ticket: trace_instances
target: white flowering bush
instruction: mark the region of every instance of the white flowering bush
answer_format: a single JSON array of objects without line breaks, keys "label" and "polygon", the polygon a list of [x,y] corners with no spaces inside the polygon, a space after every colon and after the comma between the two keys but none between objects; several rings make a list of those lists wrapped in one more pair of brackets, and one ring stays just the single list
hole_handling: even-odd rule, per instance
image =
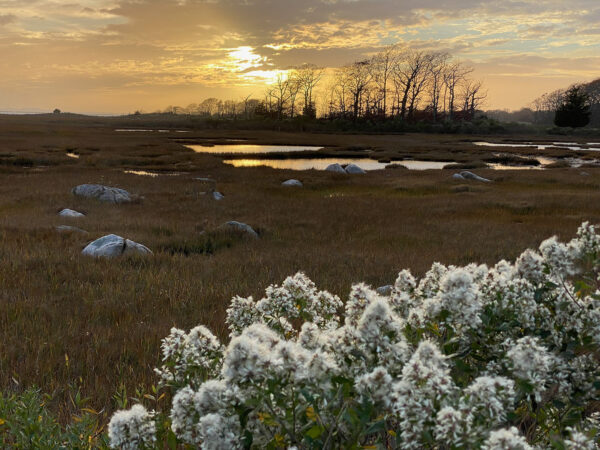
[{"label": "white flowering bush", "polygon": [[541,243],[539,251],[527,250],[513,264],[502,260],[493,267],[471,264],[463,268],[436,264],[419,280],[406,270],[400,272],[390,296],[382,296],[365,284],[354,285],[346,302],[331,294],[319,290],[302,272],[286,279],[281,286],[270,286],[262,300],[235,297],[226,313],[231,339],[224,345],[202,325],[187,333],[174,328],[162,344],[163,366],[157,370],[162,387],[172,394],[171,410],[148,412],[139,405],[129,412],[116,412],[110,424],[110,441],[113,448],[163,447],[156,435],[169,437],[170,445],[207,449],[295,448],[502,449],[598,449],[600,374],[600,238],[594,227],[584,222],[574,239],[565,245],[553,237]]}]

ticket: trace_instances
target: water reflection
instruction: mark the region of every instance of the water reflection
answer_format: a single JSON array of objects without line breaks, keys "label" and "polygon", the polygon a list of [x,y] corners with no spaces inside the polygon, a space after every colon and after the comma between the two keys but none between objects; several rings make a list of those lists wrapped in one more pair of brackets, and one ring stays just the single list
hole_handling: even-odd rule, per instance
[{"label": "water reflection", "polygon": [[[304,170],[308,170],[312,169],[319,170],[325,170],[329,165],[337,163],[341,165],[354,164],[367,171],[384,169],[391,163],[384,163],[369,159],[351,158],[307,158],[305,159],[286,159],[282,160],[276,159],[242,159],[224,160],[224,163],[232,165],[235,167],[250,167],[265,166],[277,169]],[[431,161],[407,160],[405,161],[398,161],[397,164],[400,164],[411,170],[418,170],[441,169],[450,162]]]},{"label": "water reflection", "polygon": [[67,155],[66,156],[70,158],[78,159],[80,157],[79,155],[74,153],[69,152],[65,154]]},{"label": "water reflection", "polygon": [[132,174],[142,176],[156,177],[161,176],[177,176],[181,174],[177,173],[160,173],[150,172],[142,170],[124,170],[124,173],[128,174]]},{"label": "water reflection", "polygon": [[221,154],[254,154],[277,153],[287,152],[308,151],[314,151],[319,150],[323,147],[309,146],[270,145],[233,144],[229,145],[214,145],[210,146],[194,145],[188,145],[187,147],[198,153]]},{"label": "water reflection", "polygon": [[178,130],[162,129],[156,130],[152,129],[134,128],[122,128],[120,129],[116,129],[113,131],[118,132],[150,132],[169,133],[173,131],[177,133],[188,133],[191,131],[187,130]]},{"label": "water reflection", "polygon": [[571,142],[556,142],[539,144],[528,141],[509,143],[497,143],[480,141],[482,142],[473,142],[474,145],[488,147],[500,147],[517,148],[522,147],[531,148],[535,148],[539,150],[545,150],[549,148],[565,148],[571,150],[600,151],[600,148],[592,147],[600,143],[590,143],[582,144]]},{"label": "water reflection", "polygon": [[[525,165],[527,164],[519,165],[515,164],[511,165],[510,164],[492,163],[488,163],[489,168],[496,170],[543,170],[545,166],[556,162],[556,159],[552,158],[542,157],[529,158],[537,161],[541,164],[537,165]],[[501,154],[496,154],[496,156],[504,156]]]}]

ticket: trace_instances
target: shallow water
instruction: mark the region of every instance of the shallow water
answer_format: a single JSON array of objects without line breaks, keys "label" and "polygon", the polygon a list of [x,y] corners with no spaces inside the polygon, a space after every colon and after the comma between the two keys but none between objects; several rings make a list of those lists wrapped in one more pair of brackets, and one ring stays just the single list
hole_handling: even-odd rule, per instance
[{"label": "shallow water", "polygon": [[78,154],[72,153],[68,152],[70,153],[66,153],[66,156],[70,158],[79,159],[80,156]]},{"label": "shallow water", "polygon": [[177,130],[161,129],[157,130],[151,129],[146,129],[132,128],[130,129],[116,129],[113,131],[118,132],[151,132],[168,133],[173,132],[171,131],[178,133],[188,133],[191,131],[187,130]]},{"label": "shallow water", "polygon": [[591,143],[581,144],[570,142],[554,142],[550,144],[537,144],[530,142],[498,143],[481,141],[479,142],[473,142],[474,145],[488,147],[497,147],[518,148],[520,147],[535,148],[539,150],[545,150],[549,148],[565,148],[571,150],[600,151],[600,148],[592,147],[590,146],[599,145],[598,143]]},{"label": "shallow water", "polygon": [[[279,169],[302,170],[325,170],[327,166],[337,163],[341,165],[354,164],[367,171],[378,170],[384,169],[391,163],[382,163],[374,160],[355,158],[315,158],[295,159],[237,159],[223,160],[224,163],[238,167],[253,167],[264,166]],[[444,161],[404,160],[402,161],[394,161],[393,164],[401,165],[410,170],[440,170],[454,162]],[[555,159],[549,158],[539,157],[534,159],[540,162],[540,166],[526,165],[488,164],[488,169],[499,170],[543,170],[545,165],[555,162]]]},{"label": "shallow water", "polygon": [[[308,170],[312,169],[319,170],[325,170],[329,165],[337,163],[341,165],[354,164],[366,171],[385,169],[390,163],[383,163],[375,160],[355,158],[307,158],[305,159],[287,159],[283,160],[273,159],[236,159],[223,161],[224,163],[232,165],[235,167],[250,167],[265,166],[277,169],[304,170]],[[418,170],[441,169],[451,162],[431,161],[406,160],[395,162],[404,166],[411,170]]]},{"label": "shallow water", "polygon": [[160,173],[150,172],[142,170],[124,170],[124,173],[128,174],[132,174],[142,176],[156,177],[161,176],[177,176],[180,174],[178,173]]},{"label": "shallow water", "polygon": [[198,153],[221,154],[259,154],[278,153],[304,151],[314,151],[319,150],[323,147],[309,146],[272,145],[239,144],[224,145],[215,145],[211,146],[193,145],[186,146]]}]

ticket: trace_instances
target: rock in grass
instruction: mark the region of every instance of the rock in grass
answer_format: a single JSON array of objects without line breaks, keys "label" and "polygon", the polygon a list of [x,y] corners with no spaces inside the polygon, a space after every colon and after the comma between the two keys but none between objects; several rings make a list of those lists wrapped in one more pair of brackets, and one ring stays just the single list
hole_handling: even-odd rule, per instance
[{"label": "rock in grass", "polygon": [[223,227],[232,229],[246,233],[254,238],[259,238],[259,236],[257,232],[251,227],[247,224],[235,221],[229,221],[223,225]]},{"label": "rock in grass", "polygon": [[94,241],[87,245],[82,251],[83,255],[95,257],[104,257],[111,258],[130,254],[145,255],[152,254],[152,251],[143,245],[116,235],[110,234]]},{"label": "rock in grass", "polygon": [[460,174],[464,179],[479,181],[484,182],[491,182],[491,180],[481,177],[469,171],[461,171]]},{"label": "rock in grass", "polygon": [[131,194],[125,190],[118,188],[95,184],[84,184],[75,187],[72,191],[74,195],[86,198],[92,198],[104,202],[118,204],[131,202],[132,200]]},{"label": "rock in grass", "polygon": [[54,228],[59,232],[64,233],[72,233],[74,232],[84,234],[88,234],[88,232],[80,228],[72,226],[63,225],[59,225]]},{"label": "rock in grass", "polygon": [[224,195],[221,193],[217,191],[214,191],[212,194],[214,200],[219,201],[223,199],[224,199]]},{"label": "rock in grass", "polygon": [[464,178],[460,173],[456,173],[452,175],[452,178],[456,180],[465,180],[465,176]]},{"label": "rock in grass", "polygon": [[285,181],[282,183],[282,186],[295,187],[301,187],[304,185],[298,180],[294,179],[290,179]]},{"label": "rock in grass", "polygon": [[366,173],[365,170],[354,164],[348,164],[345,168],[346,173],[351,174],[364,174]]},{"label": "rock in grass", "polygon": [[385,169],[400,169],[407,170],[409,169],[405,166],[401,164],[396,163],[392,163],[385,166]]},{"label": "rock in grass", "polygon": [[376,289],[376,291],[379,295],[386,296],[390,296],[392,292],[393,288],[393,286],[391,285],[384,285],[386,286],[382,286]]},{"label": "rock in grass", "polygon": [[340,164],[336,163],[335,163],[328,166],[327,166],[325,170],[328,171],[337,173],[341,173],[345,174],[347,173],[343,167]]},{"label": "rock in grass", "polygon": [[58,213],[59,216],[66,217],[76,218],[85,217],[85,214],[76,211],[71,209],[65,208]]}]

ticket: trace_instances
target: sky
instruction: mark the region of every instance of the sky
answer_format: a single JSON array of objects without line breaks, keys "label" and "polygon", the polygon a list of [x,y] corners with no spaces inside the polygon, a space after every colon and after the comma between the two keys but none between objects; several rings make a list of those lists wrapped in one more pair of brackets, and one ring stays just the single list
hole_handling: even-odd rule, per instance
[{"label": "sky", "polygon": [[448,51],[456,58],[474,67],[474,77],[483,80],[488,93],[485,109],[519,109],[544,92],[600,77],[600,0],[80,0],[0,0],[0,111],[48,111],[58,107],[64,111],[87,113],[128,113],[136,110],[153,111],[172,105],[185,106],[212,97],[239,99],[246,95],[261,97],[267,83],[289,66],[307,63],[332,68],[368,57],[387,45],[401,43],[414,48]]}]

